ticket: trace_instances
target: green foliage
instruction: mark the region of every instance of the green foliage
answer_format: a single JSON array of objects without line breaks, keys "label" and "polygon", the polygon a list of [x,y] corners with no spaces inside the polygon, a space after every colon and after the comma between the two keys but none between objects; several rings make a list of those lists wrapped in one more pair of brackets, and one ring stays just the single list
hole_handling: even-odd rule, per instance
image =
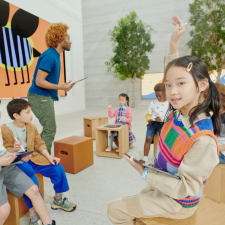
[{"label": "green foliage", "polygon": [[110,40],[112,44],[114,55],[109,61],[105,63],[108,69],[107,72],[113,72],[115,77],[117,77],[121,80],[125,80],[128,78],[133,78],[135,73],[137,78],[140,78],[144,75],[145,71],[149,69],[150,60],[146,54],[147,52],[151,53],[155,45],[151,41],[151,34],[154,30],[151,26],[144,23],[138,18],[136,12],[132,11],[132,12],[119,20],[118,25],[114,27],[114,29],[109,32]]},{"label": "green foliage", "polygon": [[190,33],[192,38],[187,44],[190,49],[191,47],[191,54],[200,58],[206,63],[209,71],[216,70],[221,72],[222,67],[225,63],[225,50],[224,46],[225,42],[225,0],[196,0],[191,4],[189,4],[189,12],[191,13],[190,24],[195,27]]}]

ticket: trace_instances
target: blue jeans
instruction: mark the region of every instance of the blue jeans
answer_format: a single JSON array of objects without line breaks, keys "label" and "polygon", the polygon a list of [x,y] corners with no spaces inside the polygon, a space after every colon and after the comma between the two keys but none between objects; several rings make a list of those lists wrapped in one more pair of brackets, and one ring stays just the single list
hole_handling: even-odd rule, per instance
[{"label": "blue jeans", "polygon": [[[35,173],[39,173],[41,174],[45,177],[49,177],[50,178],[52,183],[54,186],[55,193],[60,193],[65,192],[69,190],[69,188],[65,172],[63,166],[59,164],[57,165],[49,165],[45,166],[39,165],[34,164],[31,160],[28,162],[23,162],[23,164],[17,164],[17,167],[23,171],[26,175],[32,179],[35,184],[39,187],[38,181],[35,175]],[[23,195],[24,200],[28,208],[29,209],[33,207],[33,206],[29,198],[25,195]]]},{"label": "blue jeans", "polygon": [[225,163],[225,157],[222,152],[219,152],[219,159],[220,163]]},{"label": "blue jeans", "polygon": [[154,138],[156,132],[158,131],[159,132],[159,136],[160,135],[162,127],[163,127],[163,124],[155,123],[151,125],[149,124],[147,124],[147,128],[146,137],[149,136],[153,138]]}]

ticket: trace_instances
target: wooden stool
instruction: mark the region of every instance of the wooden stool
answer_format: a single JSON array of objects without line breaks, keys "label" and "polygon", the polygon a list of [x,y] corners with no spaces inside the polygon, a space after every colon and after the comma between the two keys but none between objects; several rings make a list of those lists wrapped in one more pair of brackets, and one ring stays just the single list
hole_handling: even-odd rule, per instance
[{"label": "wooden stool", "polygon": [[[116,128],[110,128],[103,126],[97,127],[96,130],[96,135],[97,133],[96,140],[96,155],[99,156],[117,158],[122,158],[124,153],[127,153],[129,150],[129,129],[128,125],[121,125],[120,127]],[[119,151],[120,152],[117,152],[114,150],[107,152],[105,150],[108,146],[108,131],[118,131]]]},{"label": "wooden stool", "polygon": [[54,142],[54,153],[55,157],[61,158],[60,163],[64,168],[66,172],[70,173],[75,174],[88,167],[92,165],[93,165],[93,140],[92,138],[76,136],[73,136],[60,140]]},{"label": "wooden stool", "polygon": [[156,132],[154,138],[154,155],[153,155],[155,159],[155,157],[158,145],[159,139],[159,134],[160,133]]},{"label": "wooden stool", "polygon": [[93,117],[87,117],[83,118],[84,126],[84,136],[89,137],[93,137],[91,138],[96,139],[96,128],[103,125],[108,124],[108,117],[95,116]]},{"label": "wooden stool", "polygon": [[[214,169],[212,173],[208,179],[205,186],[203,190],[204,195],[205,195],[214,200],[223,203],[225,203],[225,164],[218,164]],[[225,220],[224,223],[225,225]]]},{"label": "wooden stool", "polygon": [[137,225],[224,225],[225,223],[225,204],[216,202],[212,200],[205,196],[202,196],[198,207],[195,213],[190,217],[186,219],[179,220],[175,220],[162,218],[152,218],[148,219],[144,218],[137,219],[136,224]]},{"label": "wooden stool", "polygon": [[[22,216],[28,212],[28,209],[24,201],[23,197],[22,197],[18,199],[17,197],[7,190],[8,200],[9,203],[11,207],[11,210],[9,216],[4,225],[20,225],[19,220]],[[37,173],[35,174],[38,180],[39,184],[39,189],[43,197],[44,197],[44,184],[43,177],[41,174]]]}]

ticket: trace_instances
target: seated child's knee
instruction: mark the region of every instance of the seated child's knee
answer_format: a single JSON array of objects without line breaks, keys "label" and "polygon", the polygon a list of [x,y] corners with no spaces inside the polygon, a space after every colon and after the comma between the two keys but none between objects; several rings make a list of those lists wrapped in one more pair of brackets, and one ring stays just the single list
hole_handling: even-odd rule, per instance
[{"label": "seated child's knee", "polygon": [[9,204],[10,203],[8,203],[4,204],[4,205],[0,207],[0,213],[1,219],[2,217],[5,221],[7,219],[10,213],[11,208]]},{"label": "seated child's knee", "polygon": [[152,141],[152,137],[151,136],[147,136],[146,139],[146,143],[150,143],[151,145]]},{"label": "seated child's knee", "polygon": [[116,200],[111,202],[110,202],[107,207],[107,212],[108,216],[112,222],[112,218],[114,218],[117,213],[116,213],[118,208],[117,205],[118,202]]},{"label": "seated child's knee", "polygon": [[33,185],[29,190],[29,191],[32,196],[36,196],[39,195],[39,189],[37,185]]}]

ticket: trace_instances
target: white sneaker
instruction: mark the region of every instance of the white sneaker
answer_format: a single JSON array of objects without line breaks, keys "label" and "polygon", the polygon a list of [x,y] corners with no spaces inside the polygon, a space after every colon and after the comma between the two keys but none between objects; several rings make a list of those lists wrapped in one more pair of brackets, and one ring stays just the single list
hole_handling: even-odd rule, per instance
[{"label": "white sneaker", "polygon": [[40,218],[38,221],[34,222],[29,221],[29,225],[43,225],[43,224]]},{"label": "white sneaker", "polygon": [[116,152],[119,152],[119,148],[118,149],[117,147]]},{"label": "white sneaker", "polygon": [[111,151],[111,146],[109,146],[104,150],[108,152]]}]

